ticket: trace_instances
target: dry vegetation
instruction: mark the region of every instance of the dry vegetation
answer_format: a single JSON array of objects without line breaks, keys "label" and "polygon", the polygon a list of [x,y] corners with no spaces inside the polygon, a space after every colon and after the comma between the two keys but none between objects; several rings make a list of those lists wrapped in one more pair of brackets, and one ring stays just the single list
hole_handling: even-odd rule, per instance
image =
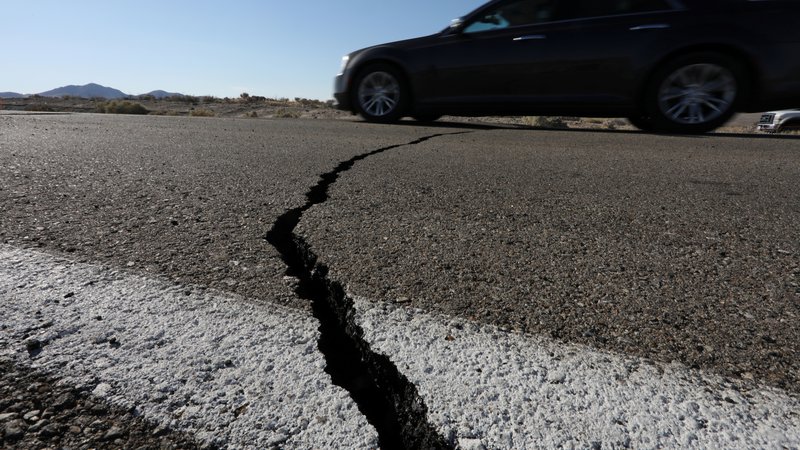
[{"label": "dry vegetation", "polygon": [[97,112],[111,114],[121,114],[144,115],[149,113],[148,109],[139,103],[128,101],[119,101],[115,100],[115,101],[100,102],[97,106]]},{"label": "dry vegetation", "polygon": [[333,118],[348,117],[352,115],[334,109],[332,101],[325,102],[301,98],[289,99],[283,98],[275,99],[244,94],[237,98],[198,97],[192,96],[178,96],[159,99],[151,96],[132,97],[124,100],[108,100],[100,98],[88,99],[68,96],[57,98],[35,96],[19,99],[0,99],[0,109],[35,112],[73,112],[123,114],[142,114],[176,116],[207,117],[287,118]]},{"label": "dry vegetation", "polygon": [[[302,98],[269,98],[242,93],[238,98],[179,96],[160,99],[150,96],[131,97],[125,100],[87,99],[74,97],[48,98],[37,96],[20,99],[0,99],[0,109],[35,112],[76,112],[122,114],[143,114],[169,116],[263,118],[300,119],[354,119],[350,113],[336,110],[332,100],[326,102]],[[589,118],[556,116],[502,117],[484,117],[470,118],[446,116],[441,121],[523,126],[544,129],[637,130],[627,120],[618,118]],[[755,126],[758,115],[747,115],[734,121],[717,131],[724,133],[756,133]],[[799,134],[795,131],[781,134]]]}]

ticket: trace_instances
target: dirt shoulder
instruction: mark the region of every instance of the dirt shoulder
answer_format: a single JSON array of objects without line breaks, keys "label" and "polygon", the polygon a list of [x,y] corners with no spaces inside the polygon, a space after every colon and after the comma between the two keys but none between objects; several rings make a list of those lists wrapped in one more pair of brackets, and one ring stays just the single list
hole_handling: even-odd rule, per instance
[{"label": "dirt shoulder", "polygon": [[[123,111],[109,111],[109,105],[128,103],[128,106],[141,105],[144,109],[136,113],[153,115],[237,118],[321,119],[332,120],[359,120],[358,116],[335,108],[332,101],[323,101],[299,98],[295,99],[276,99],[254,96],[236,98],[196,97],[172,97],[161,99],[146,96],[124,100],[88,99],[73,97],[54,98],[33,96],[28,98],[0,99],[0,110],[36,112],[65,112],[72,113],[127,112]],[[546,117],[542,116],[526,117],[463,117],[445,116],[440,120],[448,122],[519,126],[524,127],[552,129],[623,130],[637,130],[627,120],[620,118]],[[724,133],[757,133],[756,126],[760,113],[738,115],[716,132]]]},{"label": "dirt shoulder", "polygon": [[245,99],[223,99],[212,97],[173,97],[162,99],[148,97],[123,100],[89,99],[73,97],[51,98],[34,96],[34,97],[15,99],[0,99],[0,109],[12,111],[90,113],[107,111],[110,104],[124,105],[126,101],[128,105],[140,105],[145,109],[138,112],[154,115],[215,117],[282,118],[299,118],[322,119],[352,118],[352,114],[334,109],[332,103],[306,99],[269,99],[261,97],[252,97]]}]

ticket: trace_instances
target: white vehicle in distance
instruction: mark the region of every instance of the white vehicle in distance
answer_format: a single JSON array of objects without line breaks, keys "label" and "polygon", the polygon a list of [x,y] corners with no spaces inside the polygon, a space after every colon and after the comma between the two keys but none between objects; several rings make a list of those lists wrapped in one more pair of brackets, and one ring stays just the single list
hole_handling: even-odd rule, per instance
[{"label": "white vehicle in distance", "polygon": [[800,109],[796,109],[794,110],[786,110],[766,112],[761,117],[757,126],[758,130],[761,131],[774,133],[786,131],[800,131]]}]

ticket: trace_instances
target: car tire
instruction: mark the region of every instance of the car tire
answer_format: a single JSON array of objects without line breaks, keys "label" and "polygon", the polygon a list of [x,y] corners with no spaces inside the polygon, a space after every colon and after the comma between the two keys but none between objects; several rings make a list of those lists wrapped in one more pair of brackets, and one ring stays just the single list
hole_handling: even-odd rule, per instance
[{"label": "car tire", "polygon": [[426,114],[422,113],[424,114],[415,114],[411,116],[418,122],[423,123],[429,123],[434,122],[441,118],[442,116],[438,114]]},{"label": "car tire", "polygon": [[384,64],[373,64],[363,69],[356,78],[353,91],[353,103],[360,116],[368,122],[383,123],[393,123],[399,121],[405,114],[409,97],[409,92],[402,73],[392,65]]},{"label": "car tire", "polygon": [[650,117],[644,116],[631,116],[626,119],[635,127],[642,131],[647,132],[651,132],[658,131],[653,121]]},{"label": "car tire", "polygon": [[732,117],[743,97],[747,84],[744,70],[736,60],[723,54],[703,52],[688,54],[671,60],[657,69],[647,87],[645,97],[646,111],[656,131],[685,134],[699,134],[709,132],[721,126]]}]

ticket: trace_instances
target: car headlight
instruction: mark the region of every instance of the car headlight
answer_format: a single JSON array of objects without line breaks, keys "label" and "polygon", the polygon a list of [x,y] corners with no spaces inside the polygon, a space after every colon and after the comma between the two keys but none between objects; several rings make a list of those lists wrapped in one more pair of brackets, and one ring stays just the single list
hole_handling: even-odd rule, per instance
[{"label": "car headlight", "polygon": [[346,69],[350,59],[349,55],[347,56],[342,57],[341,64],[341,66],[339,72],[340,75],[344,73]]}]

